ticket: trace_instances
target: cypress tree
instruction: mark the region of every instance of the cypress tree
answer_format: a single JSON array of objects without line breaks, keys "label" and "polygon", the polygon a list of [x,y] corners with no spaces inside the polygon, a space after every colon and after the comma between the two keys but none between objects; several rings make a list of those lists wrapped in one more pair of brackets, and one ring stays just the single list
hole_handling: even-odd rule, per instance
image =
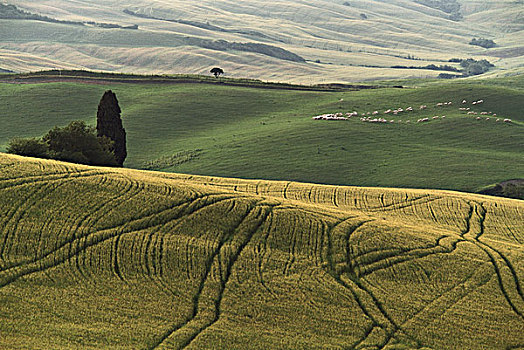
[{"label": "cypress tree", "polygon": [[114,143],[113,152],[116,161],[119,166],[123,166],[124,161],[127,155],[126,146],[126,133],[123,127],[120,115],[121,111],[115,94],[111,90],[107,90],[104,94],[99,103],[97,115],[97,124],[96,128],[98,137],[102,137],[105,136],[111,139]]}]

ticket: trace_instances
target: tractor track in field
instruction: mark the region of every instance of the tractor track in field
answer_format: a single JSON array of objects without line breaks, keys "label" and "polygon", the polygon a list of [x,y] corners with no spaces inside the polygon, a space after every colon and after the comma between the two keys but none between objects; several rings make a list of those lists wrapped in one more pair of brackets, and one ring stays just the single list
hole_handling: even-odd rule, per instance
[{"label": "tractor track in field", "polygon": [[[132,189],[133,183],[137,185],[136,189],[139,190],[141,187],[138,182],[130,181],[130,187],[123,192],[125,193],[120,193],[100,203],[95,207],[93,211],[86,213],[80,221],[70,226],[71,230],[69,237],[66,237],[65,244],[69,244],[72,240],[77,239],[89,234],[88,227],[83,234],[77,236],[78,228],[82,226],[93,214],[98,213],[101,209],[110,204],[116,199],[120,198],[123,201],[122,197]],[[55,242],[55,248],[50,251],[45,251],[43,247],[44,242],[42,239],[42,230],[40,230],[39,246],[34,259],[39,259],[53,252],[53,250],[59,249],[64,245],[59,242]],[[36,260],[27,259],[14,262],[8,267],[10,268],[19,266],[28,263],[32,263]],[[59,238],[68,227],[67,225],[63,225],[57,235]],[[95,220],[89,227],[94,227],[99,220],[101,220],[102,216],[98,215]],[[119,226],[111,226],[109,227],[104,227],[97,230],[113,229]],[[0,272],[4,271],[0,268]]]},{"label": "tractor track in field", "polygon": [[[206,259],[205,268],[196,292],[192,299],[193,303],[191,315],[179,324],[176,324],[161,335],[159,339],[154,342],[148,349],[152,350],[158,348],[172,336],[176,332],[193,320],[198,315],[198,307],[200,296],[202,293],[209,275],[210,275],[214,259],[218,255],[223,244],[225,244],[227,237],[222,237],[218,244],[218,247],[214,249],[210,256]],[[232,235],[236,229],[240,226],[247,216],[249,212],[241,218],[241,220],[237,221],[234,226],[228,233],[223,234],[223,236]],[[192,260],[189,258],[188,263]],[[189,249],[185,250],[189,252]]]},{"label": "tractor track in field", "polygon": [[[149,349],[156,349],[166,342],[171,342],[170,337],[180,338],[180,344],[176,346],[179,350],[188,346],[203,332],[219,320],[220,316],[222,299],[234,265],[242,252],[249,243],[254,235],[266,221],[272,210],[272,206],[260,205],[256,201],[250,205],[245,214],[228,232],[224,233],[211,254],[206,260],[204,273],[201,279],[196,293],[193,298],[193,307],[191,315],[183,322],[174,326],[162,335]],[[201,298],[202,298],[205,291],[210,274],[214,264],[218,264],[220,268],[219,287],[216,295],[210,295],[213,302],[213,315],[211,319],[205,319],[205,315],[200,317],[204,320],[199,320]],[[221,268],[221,260],[222,250],[227,251],[233,244],[230,239],[235,237],[240,228],[256,210],[258,210],[256,224],[244,233],[244,238],[238,245],[226,263],[225,270]],[[184,329],[189,327],[189,330],[184,332]],[[190,325],[190,323],[196,323],[196,325]],[[231,242],[228,246],[225,245],[229,242]],[[242,231],[237,234],[242,235]],[[198,321],[202,321],[200,326]],[[189,331],[189,335],[185,334]]]},{"label": "tractor track in field", "polygon": [[288,192],[290,185],[293,183],[291,182],[287,182],[283,190],[282,189],[282,194],[284,199],[288,199],[288,197],[287,190]]},{"label": "tractor track in field", "polygon": [[[164,291],[169,295],[176,295],[172,288],[164,280],[162,276],[162,250],[164,234],[162,234],[158,231],[163,227],[159,225],[154,227],[156,229],[143,236],[143,238],[140,242],[140,247],[139,251],[143,264],[141,264],[145,271],[144,275],[148,277],[159,289]],[[211,202],[191,211],[183,216],[170,221],[174,223],[173,229],[184,222],[182,221],[193,215],[198,213],[202,210],[208,209],[215,205],[220,204],[228,200],[235,201],[235,198],[230,198],[228,197]],[[160,239],[159,254],[152,254],[156,252],[156,244],[153,244],[153,236],[156,239]],[[188,256],[187,261],[192,263],[192,258]],[[204,196],[196,199],[197,201],[208,197]],[[156,259],[152,257],[154,255],[158,256],[158,261],[155,262]],[[125,281],[124,274],[120,278]],[[188,244],[194,238],[188,239]],[[118,235],[116,239],[120,238],[123,235]]]},{"label": "tractor track in field", "polygon": [[[1,269],[7,268],[8,261],[6,257],[4,257],[4,253],[7,247],[7,243],[9,239],[9,233],[11,222],[16,219],[16,218],[23,209],[24,204],[22,204],[11,208],[2,219],[4,223],[1,228],[1,232],[3,236],[2,242],[0,244],[0,255]],[[45,190],[45,185],[41,184],[40,186],[33,189],[33,192],[24,197],[25,204],[27,205],[31,197],[37,193]]]},{"label": "tractor track in field", "polygon": [[264,207],[259,207],[261,212],[256,215],[260,218],[256,225],[247,232],[244,241],[242,241],[233,254],[232,258],[229,260],[224,273],[224,277],[222,278],[218,297],[215,302],[215,317],[203,327],[192,338],[188,339],[187,343],[182,344],[181,350],[190,345],[193,340],[219,320],[221,312],[221,305],[226,287],[231,275],[234,265],[242,252],[249,243],[254,235],[264,223],[272,209],[272,207],[262,206]]},{"label": "tractor track in field", "polygon": [[[473,244],[487,255],[490,262],[496,274],[499,287],[504,297],[512,310],[524,320],[524,294],[514,266],[506,256],[502,252],[479,240],[484,233],[484,223],[487,212],[483,204],[479,202],[467,202],[470,207],[468,215],[467,224],[463,234],[467,241]],[[472,233],[471,231],[473,218],[475,217],[479,227],[478,232]],[[506,270],[509,271],[511,281],[509,282],[504,277],[502,272]],[[509,291],[516,291],[518,297],[516,298]]]},{"label": "tractor track in field", "polygon": [[264,259],[270,259],[265,255],[269,253],[269,248],[267,242],[271,233],[273,224],[274,216],[274,211],[272,210],[269,214],[266,220],[267,227],[265,231],[262,235],[261,241],[255,247],[255,254],[258,258],[257,265],[257,271],[260,283],[267,292],[274,297],[276,297],[276,295],[267,285],[264,279],[263,271],[264,269]]},{"label": "tractor track in field", "polygon": [[288,258],[285,264],[282,272],[285,276],[289,275],[289,271],[294,263],[295,261],[296,250],[297,236],[298,233],[296,229],[298,220],[294,214],[293,217],[293,222],[288,225],[291,229],[290,230],[290,244],[288,253]]},{"label": "tractor track in field", "polygon": [[[384,347],[393,337],[397,331],[403,331],[392,317],[386,310],[382,304],[370,289],[366,287],[361,279],[356,272],[352,265],[351,250],[352,252],[350,240],[352,234],[361,227],[367,223],[374,220],[366,220],[368,221],[363,221],[353,226],[347,231],[345,239],[346,244],[345,251],[346,265],[348,269],[345,273],[348,275],[350,280],[371,299],[373,307],[377,309],[382,317],[394,328],[390,332],[387,327],[382,327],[386,335],[383,343],[379,345],[379,349]],[[420,346],[420,342],[416,339],[406,334],[409,337]]]},{"label": "tractor track in field", "polygon": [[[192,208],[196,199],[192,198],[184,202],[139,219],[134,220],[124,225],[93,232],[86,236],[71,239],[70,241],[64,242],[53,250],[44,255],[32,260],[31,262],[20,266],[0,271],[0,288],[4,287],[15,281],[19,278],[30,274],[43,271],[59,265],[69,260],[81,252],[85,252],[89,248],[114,238],[119,235],[142,231],[146,229],[151,229],[163,225],[167,222],[181,218],[207,206],[230,198],[230,197],[219,199],[211,203],[205,203],[195,208]],[[155,222],[156,217],[168,215],[163,221]],[[132,227],[134,224],[139,225],[141,222],[145,226]],[[169,211],[175,211],[175,213],[169,215]],[[63,256],[59,256],[60,251],[64,253]],[[76,243],[76,247],[72,246]],[[201,197],[200,199],[207,197]]]},{"label": "tractor track in field", "polygon": [[372,327],[367,329],[368,334],[365,334],[359,342],[352,345],[356,349],[360,349],[362,345],[374,329],[378,328],[382,329],[385,334],[384,341],[378,347],[384,347],[396,331],[400,328],[385,309],[376,297],[360,280],[351,266],[351,249],[349,241],[352,234],[369,222],[374,220],[364,220],[352,225],[346,231],[344,239],[345,241],[345,267],[339,272],[331,257],[333,253],[332,235],[334,230],[350,219],[343,219],[331,227],[327,234],[328,244],[328,272],[335,280],[339,284],[346,290],[349,291],[353,298],[357,303],[364,314],[372,323]]},{"label": "tractor track in field", "polygon": [[[129,180],[125,178],[122,180],[127,181],[126,185],[122,191],[97,204],[93,211],[87,213],[81,218],[79,222],[74,224],[75,230],[70,234],[72,237],[83,236],[89,234],[89,228],[95,228],[103,217],[102,213],[106,212],[108,207],[110,206],[114,207],[126,201],[130,200],[136,196],[144,189],[144,185],[139,183],[138,181]],[[82,268],[86,263],[80,263],[80,254],[75,255],[75,266],[77,271],[87,279],[84,275]],[[124,280],[120,273],[118,266],[118,258],[116,255],[113,262],[116,274],[121,280]],[[115,243],[115,250],[117,250],[120,236],[117,236]],[[78,229],[84,226],[86,228],[78,235]],[[61,236],[59,232],[59,237]]]},{"label": "tractor track in field", "polygon": [[[460,283],[448,289],[434,298],[423,307],[406,319],[400,324],[400,328],[403,329],[409,328],[409,323],[416,323],[416,320],[420,320],[423,324],[428,325],[428,320],[436,320],[443,316],[447,312],[456,304],[468,295],[491,281],[493,274],[483,271],[480,266],[468,276]],[[477,278],[479,281],[468,287],[467,283],[472,280],[476,274],[478,274]],[[457,298],[450,295],[455,291],[460,294]]]},{"label": "tractor track in field", "polygon": [[6,185],[0,187],[0,191],[3,190],[15,187],[20,187],[25,185],[41,183],[46,183],[58,181],[66,179],[71,179],[86,178],[94,176],[98,176],[110,174],[108,171],[108,173],[102,172],[98,170],[87,170],[75,172],[65,173],[51,174],[43,176],[31,176],[15,178],[5,179],[0,181],[0,185],[7,183]]},{"label": "tractor track in field", "polygon": [[[141,243],[143,246],[145,241],[145,248],[143,248],[143,253],[141,254],[144,258],[145,275],[150,277],[150,278],[159,288],[167,290],[170,293],[174,295],[173,291],[162,278],[162,248],[164,235],[159,233],[158,230],[145,235]],[[200,208],[180,218],[181,221],[205,209],[208,209],[217,204],[220,204],[226,201],[236,202],[236,198],[224,198],[224,199],[216,201]],[[150,254],[148,253],[151,249],[156,250],[156,245],[152,244],[153,236],[158,237],[155,239],[160,239],[160,252],[158,256],[158,263],[155,263],[153,258],[151,264],[149,262],[151,256],[156,254]],[[174,229],[184,222],[180,221],[175,223],[171,229]],[[193,259],[186,254],[188,263],[192,263]],[[195,238],[191,237],[188,241],[188,245]],[[190,249],[185,249],[188,254]],[[189,279],[191,276],[187,275]]]},{"label": "tractor track in field", "polygon": [[[462,239],[455,239],[450,236],[441,236],[434,245],[422,248],[418,248],[410,249],[400,254],[387,256],[381,256],[379,260],[363,266],[362,268],[356,265],[357,269],[356,273],[359,278],[363,278],[373,273],[402,263],[407,262],[437,254],[450,254],[456,249],[457,243],[463,241]],[[454,239],[453,240],[448,248],[440,244],[441,240],[446,238]]]},{"label": "tractor track in field", "polygon": [[[363,208],[362,211],[379,212],[393,211],[395,210],[404,209],[410,207],[417,206],[415,205],[427,204],[438,200],[442,198],[438,197],[428,196],[426,197],[427,196],[416,199],[410,201],[404,202],[401,204],[390,205],[385,208],[377,207],[379,208],[367,209]],[[422,200],[418,203],[417,200]]]},{"label": "tractor track in field", "polygon": [[15,240],[17,237],[13,237],[16,233],[22,217],[34,206],[36,205],[41,198],[56,190],[61,186],[65,185],[67,183],[63,181],[63,182],[56,184],[44,184],[29,195],[29,197],[25,200],[23,204],[15,208],[7,218],[7,220],[0,232],[3,232],[3,239],[0,248],[0,260],[3,262],[0,272],[6,268],[10,268],[12,264],[9,262],[6,251],[9,246],[9,240]]}]

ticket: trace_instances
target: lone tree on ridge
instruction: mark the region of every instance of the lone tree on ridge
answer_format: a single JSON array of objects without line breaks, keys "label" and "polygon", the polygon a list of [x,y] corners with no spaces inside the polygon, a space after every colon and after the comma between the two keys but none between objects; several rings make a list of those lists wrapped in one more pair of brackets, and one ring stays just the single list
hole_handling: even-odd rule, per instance
[{"label": "lone tree on ridge", "polygon": [[120,115],[121,111],[115,94],[111,90],[107,90],[104,94],[99,103],[97,115],[97,124],[96,128],[98,137],[106,136],[114,142],[112,151],[114,155],[116,163],[120,166],[122,166],[127,155],[126,144],[126,133],[123,127]]},{"label": "lone tree on ridge", "polygon": [[214,78],[218,78],[221,74],[224,74],[224,71],[222,69],[218,67],[215,67],[210,70],[210,72],[216,77]]}]

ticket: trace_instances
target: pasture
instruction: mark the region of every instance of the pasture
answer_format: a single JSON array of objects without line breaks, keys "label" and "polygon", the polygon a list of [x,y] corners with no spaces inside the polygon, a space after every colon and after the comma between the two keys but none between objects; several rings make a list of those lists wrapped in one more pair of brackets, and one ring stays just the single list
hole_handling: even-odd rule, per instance
[{"label": "pasture", "polygon": [[[524,170],[523,154],[524,116],[523,79],[519,77],[499,79],[471,79],[449,82],[435,81],[398,81],[388,84],[405,85],[404,89],[384,88],[355,91],[308,91],[265,89],[263,84],[238,86],[196,83],[161,83],[138,77],[133,83],[122,83],[91,79],[88,83],[66,77],[60,83],[0,84],[0,97],[4,107],[0,112],[0,150],[5,148],[10,138],[40,136],[56,125],[63,126],[78,118],[94,125],[98,101],[105,90],[112,89],[119,99],[128,139],[127,167],[206,175],[277,180],[289,180],[329,184],[447,189],[474,191],[493,183],[523,176]],[[314,115],[353,111],[366,114],[379,110],[380,116],[396,122],[388,125],[361,122],[357,116],[348,121],[332,122],[311,120]],[[411,107],[415,110],[396,115],[382,114],[385,110]],[[466,106],[478,114],[472,116],[461,110],[463,98],[470,102]],[[431,118],[437,115],[447,117],[425,123],[415,123],[420,118]],[[511,118],[513,123],[496,122],[497,118]],[[454,105],[437,107],[437,103],[449,101]],[[498,116],[482,115],[481,112],[492,112]],[[480,105],[470,105],[480,99],[485,101]],[[426,110],[418,110],[421,104],[427,105]]]},{"label": "pasture", "polygon": [[524,296],[521,288],[524,275],[524,205],[522,201],[446,191],[312,185],[305,183],[234,179],[83,166],[0,154],[0,322],[0,348],[7,349],[23,348],[144,349],[278,349],[365,348],[398,349],[516,349],[523,347]]}]

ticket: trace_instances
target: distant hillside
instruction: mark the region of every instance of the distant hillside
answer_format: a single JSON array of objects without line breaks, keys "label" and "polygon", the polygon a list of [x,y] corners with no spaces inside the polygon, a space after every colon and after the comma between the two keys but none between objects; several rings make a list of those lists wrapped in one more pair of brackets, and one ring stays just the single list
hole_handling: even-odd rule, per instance
[{"label": "distant hillside", "polygon": [[517,349],[522,345],[524,256],[524,201],[442,191],[323,186],[291,182],[252,181],[79,166],[63,163],[0,155],[0,300],[0,348],[5,349],[29,348],[216,349],[334,348],[431,349]]},{"label": "distant hillside", "polygon": [[91,21],[86,22],[70,21],[59,20],[45,16],[28,12],[20,9],[13,5],[5,4],[0,4],[0,19],[30,20],[40,21],[44,22],[57,23],[68,25],[77,25],[82,26],[87,25],[91,25],[102,28],[109,28],[113,29],[117,28],[130,29],[139,29],[136,25],[124,27],[116,24],[106,23],[99,23]]},{"label": "distant hillside", "polygon": [[[133,31],[114,31],[92,25],[72,27],[65,24],[12,19],[0,20],[5,30],[0,31],[0,55],[5,63],[4,69],[23,72],[40,69],[71,68],[149,74],[181,73],[190,74],[209,74],[210,67],[219,66],[230,76],[299,83],[346,82],[383,79],[426,77],[437,77],[441,72],[424,67],[443,66],[458,67],[447,61],[453,58],[487,59],[496,66],[491,75],[510,75],[524,72],[519,59],[523,54],[522,35],[523,25],[519,17],[520,5],[515,1],[425,0],[388,0],[320,1],[297,2],[289,0],[274,2],[251,0],[233,4],[226,1],[204,0],[199,2],[173,1],[168,2],[135,0],[124,2],[109,0],[102,3],[92,0],[80,3],[69,0],[51,0],[40,2],[21,0],[10,0],[8,4],[15,5],[22,11],[58,21],[104,24],[137,29]],[[468,44],[475,38],[493,40],[498,46],[490,49]]]}]

